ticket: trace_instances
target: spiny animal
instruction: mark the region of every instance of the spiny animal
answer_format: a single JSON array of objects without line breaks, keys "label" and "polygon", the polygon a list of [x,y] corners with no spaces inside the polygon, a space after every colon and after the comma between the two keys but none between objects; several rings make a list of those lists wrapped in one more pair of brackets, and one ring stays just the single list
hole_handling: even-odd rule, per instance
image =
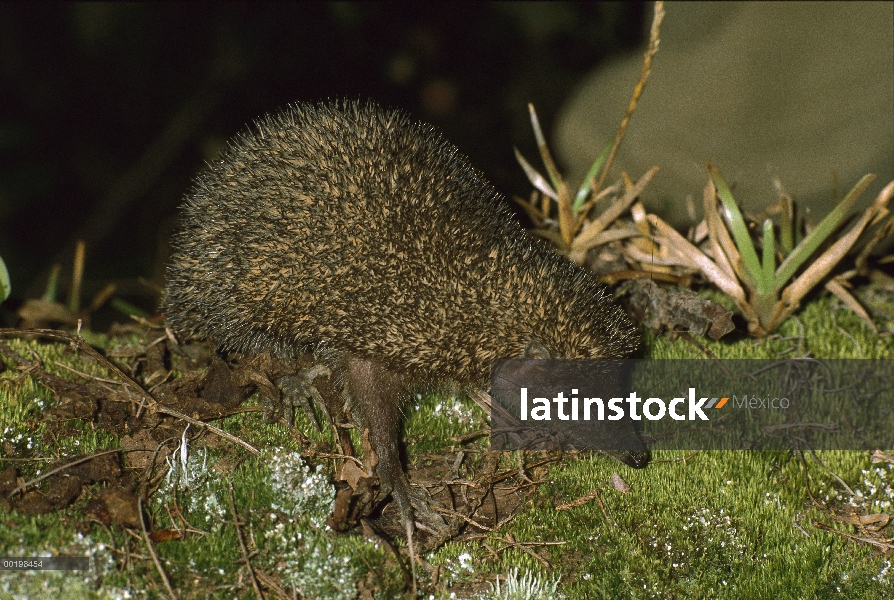
[{"label": "spiny animal", "polygon": [[[223,155],[198,176],[182,210],[182,223],[172,242],[174,248],[163,305],[171,327],[182,334],[210,339],[224,349],[251,354],[269,350],[285,357],[310,348],[331,368],[355,417],[369,432],[370,445],[379,457],[378,472],[384,497],[389,491],[398,506],[412,544],[413,516],[408,482],[398,454],[402,406],[410,390],[441,383],[486,388],[492,359],[522,356],[533,344],[555,358],[624,358],[637,347],[636,329],[599,283],[581,269],[529,239],[493,188],[459,151],[429,126],[373,104],[349,101],[317,104],[298,104],[263,118],[232,140]],[[648,454],[637,437],[637,448],[618,457],[632,466],[645,466]]]}]

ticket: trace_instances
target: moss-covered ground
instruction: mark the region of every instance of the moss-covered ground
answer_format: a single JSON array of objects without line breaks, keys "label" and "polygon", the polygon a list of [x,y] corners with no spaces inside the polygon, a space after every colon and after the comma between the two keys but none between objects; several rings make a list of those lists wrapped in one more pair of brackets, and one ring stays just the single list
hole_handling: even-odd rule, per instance
[{"label": "moss-covered ground", "polygon": [[[510,490],[520,501],[513,517],[488,531],[469,527],[461,537],[422,557],[435,570],[418,569],[425,598],[477,597],[488,592],[496,574],[525,573],[530,594],[510,597],[623,598],[894,598],[894,571],[890,549],[868,543],[855,518],[894,512],[894,466],[863,451],[822,451],[801,454],[788,451],[658,452],[649,467],[639,471],[600,455],[567,455],[537,467],[542,455],[502,454],[498,470],[507,473],[525,463],[533,483]],[[270,598],[294,588],[309,598],[393,598],[405,596],[403,572],[386,543],[371,541],[359,529],[335,535],[324,523],[332,502],[332,460],[297,457],[303,440],[284,424],[267,424],[258,412],[246,412],[214,423],[264,451],[259,457],[218,439],[171,455],[143,510],[151,517],[152,547],[178,598],[254,598],[239,535],[255,571],[281,586],[279,592],[265,586]],[[87,488],[69,506],[42,515],[0,510],[0,556],[90,555],[93,559],[89,572],[0,571],[0,598],[169,598],[140,529],[105,524],[91,507],[96,489]],[[43,417],[55,401],[53,393],[7,360],[0,378],[0,470],[14,465],[22,482],[39,475],[48,462],[116,446],[122,441],[89,422],[50,423]],[[811,303],[769,340],[698,341],[714,355],[724,358],[769,358],[781,356],[894,359],[894,322],[888,305],[877,309],[878,335],[829,296]],[[487,437],[468,442],[460,438],[487,425],[484,413],[466,398],[433,395],[417,398],[406,423],[407,454],[421,476],[430,463],[456,464],[456,473],[473,478],[487,447]],[[110,377],[90,360],[78,358],[63,344],[6,340],[20,356],[39,357],[46,370],[73,381],[79,379],[56,362],[102,377]],[[703,358],[705,353],[687,340],[647,335],[648,358]],[[98,347],[146,344],[138,335],[129,341],[88,335],[88,342]],[[326,440],[306,422],[298,426],[312,440]],[[610,483],[619,476],[630,487],[626,494]],[[586,496],[590,499],[564,511],[555,508]],[[889,524],[875,540],[894,537]]]}]

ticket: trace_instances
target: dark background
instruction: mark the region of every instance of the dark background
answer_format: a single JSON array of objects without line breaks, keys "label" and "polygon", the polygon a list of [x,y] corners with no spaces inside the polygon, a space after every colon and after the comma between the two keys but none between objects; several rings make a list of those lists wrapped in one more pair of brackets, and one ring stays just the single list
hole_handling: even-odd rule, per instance
[{"label": "dark background", "polygon": [[[67,290],[75,239],[85,239],[87,251],[82,307],[105,283],[116,282],[119,296],[152,312],[163,284],[168,235],[176,220],[176,208],[203,163],[212,159],[227,139],[256,117],[292,102],[343,98],[370,98],[437,126],[505,196],[528,196],[530,187],[512,155],[514,145],[538,165],[526,104],[533,101],[548,136],[556,113],[578,78],[611,55],[628,50],[641,41],[646,9],[643,3],[618,3],[286,4],[0,4],[0,253],[10,272],[14,294],[6,308],[42,294],[52,264],[61,264],[60,290]],[[94,318],[94,329],[122,315],[108,309]]]}]

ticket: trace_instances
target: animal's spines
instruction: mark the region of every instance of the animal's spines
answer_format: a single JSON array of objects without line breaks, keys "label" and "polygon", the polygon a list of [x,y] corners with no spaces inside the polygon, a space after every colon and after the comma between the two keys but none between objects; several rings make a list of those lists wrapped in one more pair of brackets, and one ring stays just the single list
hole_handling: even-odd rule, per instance
[{"label": "animal's spines", "polygon": [[228,349],[252,353],[269,349],[285,354],[315,344],[382,361],[396,371],[435,379],[480,380],[485,377],[491,359],[518,355],[532,338],[540,339],[556,357],[622,357],[635,347],[635,332],[626,317],[606,299],[604,289],[578,268],[529,240],[494,190],[454,147],[429,127],[415,122],[399,111],[384,111],[372,104],[344,103],[296,106],[261,119],[239,136],[197,181],[183,211],[183,227],[173,242],[176,250],[165,304],[171,324],[179,331],[212,339]]}]

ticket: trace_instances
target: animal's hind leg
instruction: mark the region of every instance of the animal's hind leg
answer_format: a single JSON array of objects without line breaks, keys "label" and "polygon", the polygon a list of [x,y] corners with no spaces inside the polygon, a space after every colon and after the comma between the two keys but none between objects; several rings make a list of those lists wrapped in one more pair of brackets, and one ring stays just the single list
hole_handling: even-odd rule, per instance
[{"label": "animal's hind leg", "polygon": [[400,398],[405,384],[400,376],[387,370],[377,361],[348,356],[344,366],[344,389],[348,396],[351,409],[363,427],[369,431],[369,442],[378,459],[377,473],[382,486],[380,498],[390,493],[398,507],[407,536],[413,576],[413,586],[415,591],[415,559],[413,539],[414,525],[414,514],[410,499],[410,487],[400,459],[399,442],[401,422]]}]

